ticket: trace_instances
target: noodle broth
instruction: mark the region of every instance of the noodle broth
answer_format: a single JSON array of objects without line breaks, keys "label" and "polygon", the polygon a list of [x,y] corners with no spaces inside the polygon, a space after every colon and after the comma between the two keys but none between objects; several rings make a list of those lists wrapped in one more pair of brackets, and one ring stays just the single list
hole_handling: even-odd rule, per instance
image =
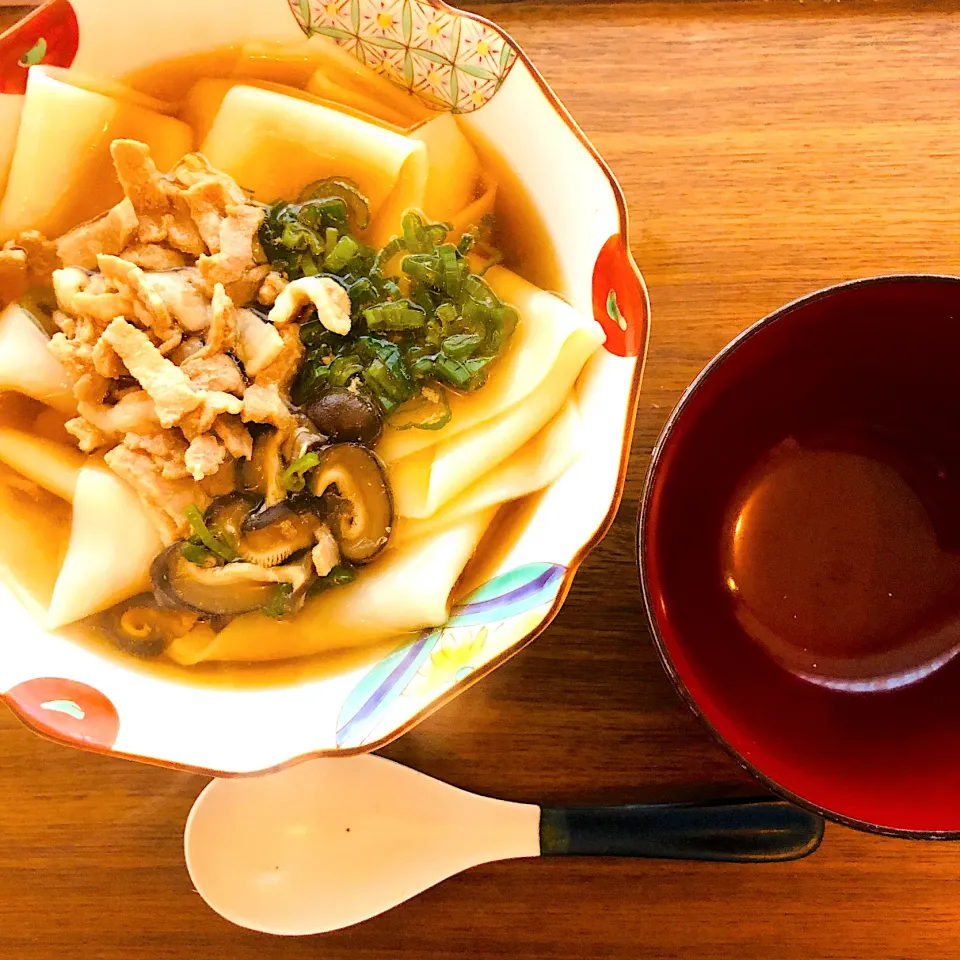
[{"label": "noodle broth", "polygon": [[[195,126],[209,121],[193,92],[202,81],[248,81],[262,84],[266,92],[336,108],[388,131],[416,129],[436,116],[417,99],[397,91],[378,105],[368,90],[349,79],[341,88],[327,83],[317,95],[318,59],[301,48],[277,57],[268,46],[223,49],[162,64],[137,72],[125,80],[133,90],[171,104],[171,115]],[[69,504],[5,465],[0,463],[0,564],[5,578],[27,602],[41,610],[48,605],[68,547],[71,519]],[[562,290],[563,286],[550,240],[540,218],[520,182],[491,145],[474,138],[469,139],[483,173],[473,191],[470,209],[484,218],[504,266],[544,290]],[[240,659],[183,665],[163,657],[144,662],[140,668],[189,683],[234,686],[271,686],[340,673],[376,661],[403,640],[395,635],[351,645],[347,643],[307,655],[254,663]],[[541,495],[538,490],[507,498],[468,559],[452,593],[453,600],[486,581],[497,569],[499,561],[521,534]],[[65,442],[64,417],[34,401],[8,393],[0,396],[0,426]],[[118,651],[100,613],[60,628],[60,633],[130,665],[131,657]],[[505,362],[497,361],[481,391],[507,390],[500,380],[512,375]],[[505,462],[505,470],[540,436],[534,430],[532,439],[520,441]]]}]

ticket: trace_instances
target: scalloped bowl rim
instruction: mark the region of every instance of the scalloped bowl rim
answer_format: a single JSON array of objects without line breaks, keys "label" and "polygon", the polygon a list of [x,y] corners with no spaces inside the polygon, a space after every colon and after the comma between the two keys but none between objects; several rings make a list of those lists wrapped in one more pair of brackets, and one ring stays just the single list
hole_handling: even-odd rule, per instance
[{"label": "scalloped bowl rim", "polygon": [[[492,21],[477,14],[459,9],[440,0],[429,0],[430,6],[454,16],[471,20],[492,30],[513,48],[518,61],[524,64],[543,96],[590,155],[609,183],[616,205],[620,240],[642,301],[642,316],[636,318],[636,325],[642,327],[629,393],[616,485],[606,514],[591,537],[583,544],[564,569],[562,580],[550,608],[532,630],[431,701],[422,709],[378,739],[352,747],[310,750],[258,770],[231,771],[127,752],[65,735],[41,727],[5,692],[0,697],[24,725],[46,739],[103,755],[136,761],[180,771],[219,777],[238,778],[274,772],[315,758],[355,756],[380,749],[407,732],[524,649],[549,627],[566,599],[580,565],[607,534],[620,507],[626,479],[649,340],[651,313],[649,295],[644,279],[630,251],[628,234],[629,218],[623,191],[614,174],[521,46],[502,28]],[[47,0],[0,35],[0,40],[15,35],[30,21],[63,0]]]}]

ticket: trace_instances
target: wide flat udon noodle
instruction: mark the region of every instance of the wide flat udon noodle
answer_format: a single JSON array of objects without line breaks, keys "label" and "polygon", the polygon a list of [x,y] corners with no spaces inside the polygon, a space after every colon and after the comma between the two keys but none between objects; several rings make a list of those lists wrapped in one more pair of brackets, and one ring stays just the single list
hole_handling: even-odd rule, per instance
[{"label": "wide flat udon noodle", "polygon": [[486,385],[474,394],[450,394],[452,420],[442,431],[406,430],[402,431],[387,429],[378,448],[378,454],[388,463],[451,439],[483,422],[498,416],[538,389],[553,369],[565,344],[577,331],[586,331],[587,339],[584,344],[592,343],[594,347],[604,341],[604,334],[596,321],[579,313],[559,298],[534,286],[505,268],[495,266],[485,277],[500,298],[518,310],[521,320],[502,359],[496,364]]},{"label": "wide flat udon noodle", "polygon": [[327,71],[320,69],[312,76],[307,85],[307,92],[318,98],[331,101],[341,107],[372,115],[395,126],[405,129],[421,117],[399,111],[389,104],[359,90],[351,90],[329,78]]},{"label": "wide flat udon noodle", "polygon": [[382,127],[403,136],[406,132],[399,127],[350,107],[332,102],[296,88],[268,80],[204,78],[195,83],[186,94],[178,116],[193,128],[198,143],[203,143],[212,128],[227,93],[236,86],[246,86],[269,91],[344,112],[356,118]]},{"label": "wide flat udon noodle", "polygon": [[0,461],[34,483],[68,503],[73,503],[78,478],[87,457],[74,447],[21,430],[0,426]]},{"label": "wide flat udon noodle", "polygon": [[392,238],[400,233],[400,225],[403,216],[409,209],[421,209],[428,176],[429,163],[425,147],[421,142],[408,141],[415,144],[415,148],[418,152],[412,161],[404,166],[399,175],[393,189],[383,204],[373,216],[372,221],[364,239],[374,247],[385,247]]},{"label": "wide flat udon noodle", "polygon": [[207,661],[250,662],[297,658],[381,641],[445,623],[449,616],[451,593],[497,510],[489,508],[429,536],[385,552],[351,584],[324,592],[310,600],[293,620],[274,621],[257,612],[237,618],[212,639],[202,630],[173,642],[166,655],[185,666]]},{"label": "wide flat udon noodle", "polygon": [[421,211],[429,220],[454,224],[449,238],[456,240],[475,220],[468,220],[481,184],[481,170],[479,158],[451,114],[441,114],[428,121],[409,134],[409,139],[423,144],[426,149],[427,169],[426,177],[420,177],[419,172],[407,171],[400,177],[392,193],[376,218],[370,232],[369,241],[376,246],[385,246],[399,231],[399,224],[404,213],[412,208]]},{"label": "wide flat udon noodle", "polygon": [[48,609],[61,564],[67,548],[71,516],[70,505],[64,500],[38,487],[5,464],[0,462],[0,579],[39,624],[45,623]]},{"label": "wide flat udon noodle", "polygon": [[239,84],[227,93],[212,127],[201,148],[212,164],[230,175],[259,200],[269,203],[281,198],[294,199],[306,185],[318,179],[337,175],[355,180],[370,201],[374,215],[381,208],[402,174],[416,183],[426,183],[427,169],[426,148],[420,143],[372,123],[368,123],[340,111],[267,90]]},{"label": "wide flat udon noodle", "polygon": [[326,60],[331,47],[336,48],[336,44],[326,38],[305,38],[291,42],[265,41],[254,40],[243,45],[237,52],[237,57],[231,73],[240,79],[246,78],[267,80],[304,88],[310,79]]},{"label": "wide flat udon noodle", "polygon": [[477,480],[436,514],[424,519],[398,518],[392,540],[397,546],[426,537],[469,516],[493,506],[520,499],[545,488],[553,483],[572,466],[582,451],[582,425],[576,400],[571,396],[554,419],[510,458]]},{"label": "wide flat udon noodle", "polygon": [[139,107],[151,112],[171,116],[176,113],[176,104],[144,93],[119,80],[87,73],[75,69],[52,66],[44,64],[33,69],[47,77],[65,84]]},{"label": "wide flat udon noodle", "polygon": [[496,181],[487,171],[482,171],[476,186],[476,199],[472,200],[467,206],[447,219],[451,225],[451,237],[460,237],[465,233],[480,225],[483,218],[494,215],[498,186]]},{"label": "wide flat udon noodle", "polygon": [[240,49],[232,72],[238,78],[254,78],[305,88],[314,95],[372,115],[405,128],[432,113],[418,97],[409,94],[364,64],[329,38],[316,35],[310,38],[294,42],[251,41]]},{"label": "wide flat udon noodle", "polygon": [[314,95],[372,115],[398,126],[405,128],[429,115],[430,111],[417,98],[409,96],[384,78],[374,74],[369,87],[365,83],[350,81],[340,70],[323,67],[316,71],[307,84],[307,90]]},{"label": "wide flat udon noodle", "polygon": [[398,516],[414,518],[430,517],[492,468],[505,461],[518,450],[558,413],[571,391],[586,361],[603,339],[598,329],[581,328],[568,338],[548,375],[533,392],[498,416],[482,422],[471,429],[388,465]]},{"label": "wide flat udon noodle", "polygon": [[14,154],[24,99],[24,95],[2,94],[0,98],[0,196],[6,186]]},{"label": "wide flat udon noodle", "polygon": [[41,624],[52,629],[83,618],[150,588],[149,569],[162,544],[155,523],[135,492],[100,461],[88,458],[74,447],[56,439],[62,432],[62,417],[50,409],[8,392],[0,395],[0,568],[5,583]]},{"label": "wide flat udon noodle", "polygon": [[[109,144],[116,138],[133,138],[149,144],[158,167],[165,170],[193,148],[193,135],[188,125],[143,105],[152,101],[132,91],[112,96],[60,80],[64,73],[34,66],[30,71],[17,140],[6,191],[0,206],[0,239],[7,239],[25,230],[35,229],[53,237],[102,212],[124,197],[109,157]],[[127,88],[111,84],[109,89],[122,92]]]},{"label": "wide flat udon noodle", "polygon": [[0,391],[8,390],[25,395],[48,405],[64,414],[75,415],[76,406],[69,374],[48,349],[49,338],[33,321],[24,309],[17,304],[10,304],[0,315]]},{"label": "wide flat udon noodle", "polygon": [[476,153],[462,132],[455,118],[450,113],[443,113],[426,122],[410,133],[410,138],[424,143],[428,153],[429,171],[421,208],[428,218],[435,221],[451,221],[474,201],[481,174],[481,165]]},{"label": "wide flat udon noodle", "polygon": [[307,83],[307,90],[322,96],[332,95],[346,103],[365,109],[364,103],[371,104],[370,110],[380,116],[377,110],[384,110],[388,119],[391,114],[398,118],[409,118],[414,121],[430,117],[434,112],[418,97],[411,94],[359,61],[355,56],[328,38],[317,37],[310,40],[323,50],[323,59],[314,75]]},{"label": "wide flat udon noodle", "polygon": [[53,629],[94,614],[150,589],[150,566],[163,547],[157,528],[134,491],[102,463],[91,461],[84,466],[77,479],[69,545],[54,588],[46,621],[48,628]]}]

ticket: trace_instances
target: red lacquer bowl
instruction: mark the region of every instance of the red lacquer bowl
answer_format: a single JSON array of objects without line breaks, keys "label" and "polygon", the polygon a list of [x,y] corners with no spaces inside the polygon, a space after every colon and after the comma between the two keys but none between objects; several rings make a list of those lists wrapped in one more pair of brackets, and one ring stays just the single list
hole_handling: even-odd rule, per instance
[{"label": "red lacquer bowl", "polygon": [[741,764],[786,797],[851,826],[903,836],[960,836],[960,605],[960,278],[907,276],[864,280],[824,290],[786,306],[747,330],[710,363],[684,395],[659,439],[648,476],[639,525],[640,573],[652,634],[667,671],[682,697]]}]

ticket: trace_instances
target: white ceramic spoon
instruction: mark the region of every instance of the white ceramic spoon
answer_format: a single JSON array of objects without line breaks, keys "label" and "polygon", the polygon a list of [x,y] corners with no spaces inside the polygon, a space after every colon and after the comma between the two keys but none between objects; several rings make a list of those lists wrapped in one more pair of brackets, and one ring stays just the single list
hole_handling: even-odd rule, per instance
[{"label": "white ceramic spoon", "polygon": [[598,855],[757,862],[795,859],[813,853],[823,837],[821,818],[774,799],[706,805],[665,805],[600,808],[543,808],[473,795],[387,760],[369,755],[352,758],[315,760],[264,777],[211,781],[196,801],[187,822],[185,840],[186,864],[198,892],[215,911],[240,926],[277,935],[304,935],[331,931],[373,918],[458,872],[489,861],[545,855]]}]

